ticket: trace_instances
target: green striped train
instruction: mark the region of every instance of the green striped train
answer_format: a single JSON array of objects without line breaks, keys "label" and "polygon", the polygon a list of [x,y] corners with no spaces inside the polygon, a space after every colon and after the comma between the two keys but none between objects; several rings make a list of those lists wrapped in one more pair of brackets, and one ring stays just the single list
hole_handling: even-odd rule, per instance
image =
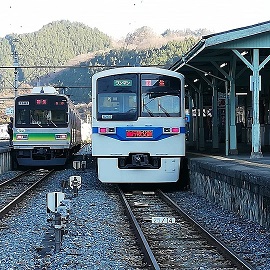
[{"label": "green striped train", "polygon": [[78,113],[70,99],[65,95],[58,93],[54,87],[34,87],[31,94],[22,95],[15,98],[14,122],[13,131],[13,152],[16,162],[20,166],[33,166],[37,167],[56,166],[61,166],[65,164],[69,157],[80,149],[81,145],[81,120]]}]

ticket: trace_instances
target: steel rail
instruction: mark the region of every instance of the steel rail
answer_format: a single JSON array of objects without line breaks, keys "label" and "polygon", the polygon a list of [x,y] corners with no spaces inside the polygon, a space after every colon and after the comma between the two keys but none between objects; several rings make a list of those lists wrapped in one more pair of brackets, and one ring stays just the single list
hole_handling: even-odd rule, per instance
[{"label": "steel rail", "polygon": [[[21,193],[10,202],[4,207],[0,210],[0,218],[1,218],[7,213],[17,204],[25,197],[28,193],[29,192],[53,172],[55,171],[53,170],[50,171],[44,175],[29,187]],[[26,172],[22,174],[12,179],[13,180],[16,178],[16,179],[25,174],[26,174]],[[29,172],[28,170],[27,172]]]},{"label": "steel rail", "polygon": [[215,245],[218,249],[223,255],[225,257],[236,265],[239,269],[250,270],[254,270],[256,269],[243,259],[238,256],[234,251],[219,240],[212,234],[206,230],[196,221],[191,217],[178,205],[170,198],[160,190],[157,190],[157,194],[170,206],[188,221],[194,224],[195,228],[201,232],[207,239],[211,244]]},{"label": "steel rail", "polygon": [[144,255],[145,261],[149,264],[150,268],[156,270],[160,270],[160,268],[152,251],[143,233],[141,228],[138,223],[128,203],[122,190],[118,187],[120,195],[121,201],[122,201],[133,229],[138,240],[141,248]]},{"label": "steel rail", "polygon": [[2,187],[7,184],[10,183],[15,180],[28,173],[30,170],[26,170],[28,171],[24,171],[23,173],[17,175],[12,178],[8,179],[7,180],[0,183],[0,187]]}]

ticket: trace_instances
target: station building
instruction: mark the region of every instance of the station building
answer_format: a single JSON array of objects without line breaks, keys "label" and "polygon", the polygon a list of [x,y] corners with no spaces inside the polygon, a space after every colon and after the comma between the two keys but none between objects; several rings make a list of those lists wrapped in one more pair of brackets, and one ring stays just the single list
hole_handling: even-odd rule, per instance
[{"label": "station building", "polygon": [[270,146],[270,30],[270,21],[205,36],[189,51],[169,69],[181,73],[185,76],[186,88],[187,142],[188,147],[192,147],[198,150],[204,150],[210,145],[211,150],[224,151],[225,155],[238,154],[242,151],[249,151],[251,158],[259,158],[269,151]]}]

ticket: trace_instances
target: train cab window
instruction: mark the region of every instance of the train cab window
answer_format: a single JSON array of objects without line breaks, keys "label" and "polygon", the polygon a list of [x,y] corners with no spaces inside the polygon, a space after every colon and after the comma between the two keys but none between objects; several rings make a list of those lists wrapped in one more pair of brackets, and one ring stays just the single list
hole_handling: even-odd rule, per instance
[{"label": "train cab window", "polygon": [[22,125],[26,125],[27,123],[27,110],[25,109],[22,109],[18,110],[17,114],[15,120],[16,118],[16,126],[17,124]]},{"label": "train cab window", "polygon": [[24,128],[28,127],[39,128],[44,127],[48,128],[63,127],[68,127],[68,102],[65,96],[58,95],[47,95],[45,99],[43,95],[30,95],[28,96],[21,96],[16,99],[15,104],[15,127],[22,127]]},{"label": "train cab window", "polygon": [[53,127],[57,127],[65,125],[66,127],[67,123],[66,114],[65,110],[30,110],[30,124],[40,126],[38,127],[42,127],[45,125],[46,127],[50,126]]},{"label": "train cab window", "polygon": [[47,120],[49,117],[47,109],[46,111],[42,110],[30,110],[30,124],[44,125],[47,124]]},{"label": "train cab window", "polygon": [[128,94],[124,93],[120,95],[118,94],[109,94],[111,95],[105,94],[101,94],[97,97],[99,98],[98,105],[98,111],[101,113],[111,113],[109,112],[116,113],[128,113],[137,109],[137,98],[136,94]]},{"label": "train cab window", "polygon": [[134,74],[123,74],[110,76],[104,78],[100,78],[97,82],[97,120],[103,120],[121,121],[136,120],[138,117],[138,75]]},{"label": "train cab window", "polygon": [[180,116],[181,110],[181,90],[181,81],[176,78],[166,76],[162,76],[155,74],[142,74],[141,80],[142,92],[141,108],[142,112],[142,116],[161,117],[175,117]]},{"label": "train cab window", "polygon": [[57,110],[52,110],[51,113],[51,121],[52,121],[57,124],[65,124],[67,121],[66,117],[67,115],[65,110],[62,110],[58,111],[60,110],[55,111]]}]

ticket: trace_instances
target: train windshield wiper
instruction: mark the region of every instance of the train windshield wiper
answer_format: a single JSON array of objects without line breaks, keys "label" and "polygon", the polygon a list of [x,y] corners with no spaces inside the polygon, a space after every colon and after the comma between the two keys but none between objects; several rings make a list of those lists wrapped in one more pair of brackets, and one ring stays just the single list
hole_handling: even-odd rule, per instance
[{"label": "train windshield wiper", "polygon": [[36,121],[32,115],[31,116],[31,124],[36,124],[40,127],[42,127],[41,123],[40,125],[39,122],[37,120]]},{"label": "train windshield wiper", "polygon": [[160,109],[164,112],[167,117],[170,117],[170,115],[163,106],[159,103],[158,105]]},{"label": "train windshield wiper", "polygon": [[[154,117],[154,115],[152,111],[151,111],[147,105],[149,104],[154,100],[156,99],[154,98],[148,99],[148,102],[144,102],[145,100],[143,97],[143,108],[145,108],[146,112],[152,117]],[[149,95],[148,92],[145,96]]]},{"label": "train windshield wiper", "polygon": [[154,117],[154,115],[152,111],[148,108],[146,104],[144,105],[143,105],[147,112],[151,117]]},{"label": "train windshield wiper", "polygon": [[51,122],[55,127],[59,127],[51,120],[48,121]]}]

